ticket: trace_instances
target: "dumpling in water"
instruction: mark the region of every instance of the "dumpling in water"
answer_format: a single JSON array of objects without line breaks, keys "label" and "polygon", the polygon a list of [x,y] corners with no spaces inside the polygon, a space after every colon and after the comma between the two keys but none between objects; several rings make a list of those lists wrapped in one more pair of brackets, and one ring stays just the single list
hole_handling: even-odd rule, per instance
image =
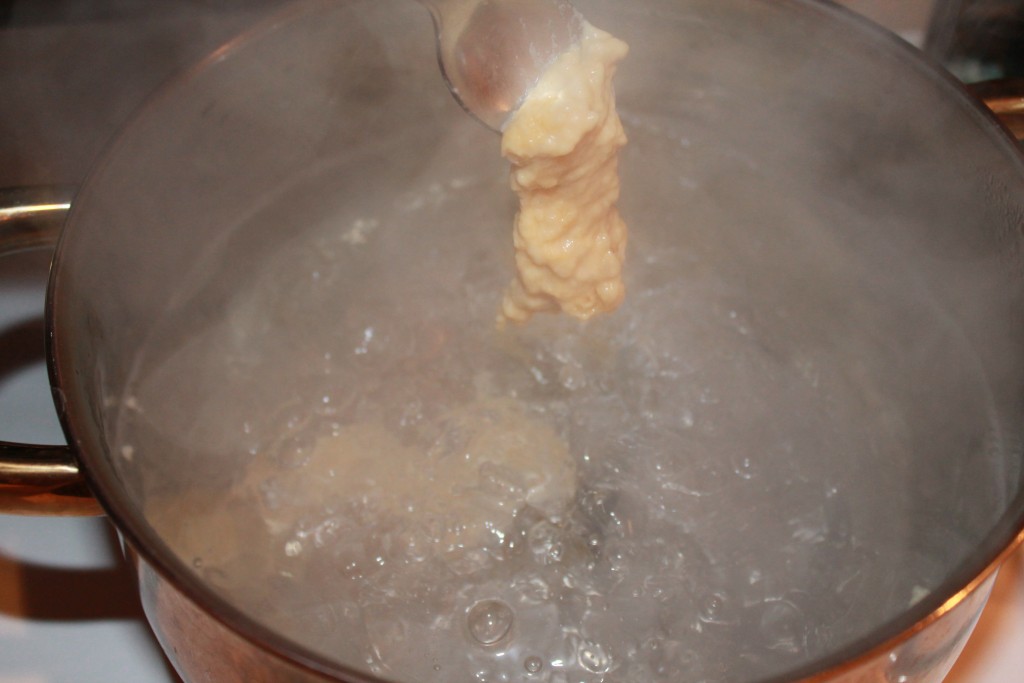
[{"label": "dumpling in water", "polygon": [[[393,433],[380,423],[352,424],[318,441],[303,466],[271,474],[254,472],[248,481],[264,490],[264,518],[270,533],[291,536],[290,552],[299,553],[306,542],[321,545],[336,542],[345,546],[343,564],[364,565],[368,559],[379,563],[433,558],[442,560],[456,573],[473,572],[488,553],[499,552],[504,537],[512,528],[516,512],[527,505],[556,520],[566,511],[576,493],[576,468],[563,440],[546,424],[528,415],[520,403],[511,399],[488,399],[460,407],[438,419],[435,442],[425,450],[403,444]],[[309,513],[320,509],[318,520]]]}]

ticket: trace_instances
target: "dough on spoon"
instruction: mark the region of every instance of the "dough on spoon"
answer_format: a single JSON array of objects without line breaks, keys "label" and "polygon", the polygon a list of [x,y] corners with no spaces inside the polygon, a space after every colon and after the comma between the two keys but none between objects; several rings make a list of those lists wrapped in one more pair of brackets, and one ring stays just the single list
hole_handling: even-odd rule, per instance
[{"label": "dough on spoon", "polygon": [[584,321],[597,313],[615,310],[623,300],[624,288],[621,277],[627,237],[625,225],[615,206],[619,195],[618,151],[627,141],[616,110],[612,81],[617,63],[627,55],[627,44],[586,23],[580,43],[560,56],[546,71],[507,125],[502,138],[502,152],[512,163],[511,184],[521,200],[514,231],[516,277],[507,289],[498,318],[499,326],[508,321],[523,323],[535,313],[563,311]]}]

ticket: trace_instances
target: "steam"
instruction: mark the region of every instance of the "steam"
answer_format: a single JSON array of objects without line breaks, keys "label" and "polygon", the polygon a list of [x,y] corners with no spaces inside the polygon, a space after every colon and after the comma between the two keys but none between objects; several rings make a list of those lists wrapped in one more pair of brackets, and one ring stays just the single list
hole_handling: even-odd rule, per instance
[{"label": "steam", "polygon": [[[616,314],[587,324],[551,317],[499,335],[489,322],[511,269],[510,227],[514,208],[494,135],[460,113],[435,72],[427,17],[377,0],[339,5],[302,20],[295,42],[273,42],[247,69],[280,77],[265,91],[218,89],[217,114],[246,125],[213,126],[198,106],[181,124],[204,154],[196,165],[163,169],[146,213],[106,205],[105,226],[116,238],[143,240],[157,217],[175,236],[158,254],[140,247],[129,265],[150,276],[137,288],[113,297],[133,325],[103,328],[109,339],[145,335],[110,413],[122,473],[163,539],[225,599],[327,657],[397,678],[451,680],[485,670],[496,679],[564,665],[583,680],[702,676],[747,681],[787,672],[937,606],[951,572],[968,564],[1019,491],[1020,441],[1007,418],[1020,408],[1020,169],[992,141],[987,125],[946,82],[924,75],[902,46],[873,40],[845,18],[825,21],[790,4],[717,0],[579,3],[587,18],[614,31],[634,47],[619,76],[618,101],[630,141],[621,158],[622,212],[634,230],[625,270],[630,297]],[[443,417],[494,398],[515,400],[569,446],[579,474],[573,508],[562,516],[524,506],[501,541],[455,571],[413,551],[438,539],[424,523],[413,544],[352,513],[354,502],[327,486],[321,499],[274,498],[274,477],[306,477],[314,444],[357,425],[380,424],[411,452],[459,442]],[[99,178],[116,198],[146,182],[133,162],[115,160]],[[500,631],[467,642],[478,604],[499,617]],[[179,143],[171,135],[145,159],[149,169]],[[269,525],[261,509],[285,505],[287,523]],[[446,653],[436,669],[417,669],[421,652]],[[481,478],[507,492],[509,478],[491,468]],[[110,295],[105,270],[83,284]],[[208,536],[183,509],[218,522]],[[318,553],[294,552],[298,539],[318,538]],[[270,470],[264,486],[241,486],[251,472]],[[104,250],[81,245],[86,263]],[[494,636],[507,650],[481,648]]]},{"label": "steam", "polygon": [[6,160],[0,172],[0,186],[80,184],[110,141],[128,121],[134,111],[164,83],[195,65],[211,52],[284,5],[277,0],[169,3],[105,2],[101,4],[64,0],[45,3],[11,3],[0,48],[0,87],[5,95],[5,112],[0,124],[0,154]]}]

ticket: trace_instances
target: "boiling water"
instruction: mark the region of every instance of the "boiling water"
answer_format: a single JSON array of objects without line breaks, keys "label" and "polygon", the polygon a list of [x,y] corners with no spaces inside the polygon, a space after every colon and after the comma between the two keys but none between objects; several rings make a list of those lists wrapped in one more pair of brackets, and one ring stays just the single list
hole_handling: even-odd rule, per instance
[{"label": "boiling water", "polygon": [[[790,669],[854,641],[924,597],[971,548],[973,529],[931,524],[915,510],[937,508],[986,447],[985,389],[955,328],[923,299],[915,278],[867,258],[831,226],[856,218],[778,199],[781,190],[739,158],[706,159],[698,177],[683,143],[655,163],[641,151],[666,145],[655,121],[637,114],[627,119],[633,143],[623,161],[623,212],[632,228],[626,302],[619,313],[584,324],[552,316],[499,332],[492,325],[502,288],[512,273],[508,234],[513,208],[501,166],[485,154],[471,172],[453,177],[443,170],[480,141],[462,132],[438,143],[438,157],[393,197],[373,165],[319,171],[347,182],[331,187],[335,202],[300,217],[308,228],[270,250],[237,251],[251,225],[293,225],[302,190],[243,224],[224,251],[212,250],[216,273],[197,265],[195,293],[185,292],[137,363],[136,380],[119,405],[121,466],[162,537],[211,585],[253,617],[337,662],[395,679],[422,681],[748,681]],[[944,454],[916,461],[936,423],[945,423]],[[219,284],[224,270],[248,273],[245,287]],[[945,398],[961,396],[954,418]],[[955,368],[938,384],[935,367]]]}]

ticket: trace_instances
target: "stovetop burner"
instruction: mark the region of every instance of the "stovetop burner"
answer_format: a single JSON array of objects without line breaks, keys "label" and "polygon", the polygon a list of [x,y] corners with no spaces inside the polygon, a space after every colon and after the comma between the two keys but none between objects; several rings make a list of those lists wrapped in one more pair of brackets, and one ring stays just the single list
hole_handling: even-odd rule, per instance
[{"label": "stovetop burner", "polygon": [[1024,3],[1020,0],[937,0],[928,32],[925,50],[945,64],[957,76],[968,82],[996,79],[1024,77]]}]

